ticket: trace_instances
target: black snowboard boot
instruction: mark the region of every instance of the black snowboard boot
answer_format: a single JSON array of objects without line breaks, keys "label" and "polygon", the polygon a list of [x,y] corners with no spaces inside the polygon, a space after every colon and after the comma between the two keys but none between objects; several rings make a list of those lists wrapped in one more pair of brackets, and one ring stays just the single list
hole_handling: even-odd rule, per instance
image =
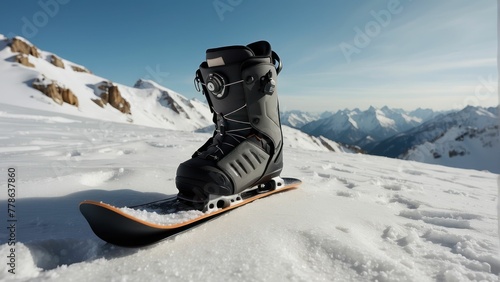
[{"label": "black snowboard boot", "polygon": [[179,198],[195,203],[206,203],[210,197],[217,196],[237,195],[248,188],[256,186],[265,189],[272,190],[283,168],[282,157],[283,144],[276,85],[277,76],[281,69],[281,61],[268,42],[260,41],[244,46],[230,46],[206,50],[206,61],[201,64],[195,78],[195,85],[198,91],[202,89],[213,114],[215,129],[213,136],[188,160],[180,164],[177,170],[176,185],[179,191]]}]

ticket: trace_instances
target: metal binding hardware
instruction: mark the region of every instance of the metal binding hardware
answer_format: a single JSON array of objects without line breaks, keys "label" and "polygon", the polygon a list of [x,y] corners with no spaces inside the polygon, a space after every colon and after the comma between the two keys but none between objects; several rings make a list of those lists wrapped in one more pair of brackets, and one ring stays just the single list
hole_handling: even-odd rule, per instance
[{"label": "metal binding hardware", "polygon": [[274,190],[278,190],[285,187],[285,182],[282,178],[278,176],[273,178],[266,183],[260,184],[256,186],[251,187],[238,194],[230,195],[226,196],[216,195],[210,194],[207,201],[203,212],[210,213],[219,209],[222,209],[238,203],[244,200],[244,194],[255,190],[257,194],[264,193]]},{"label": "metal binding hardware", "polygon": [[209,213],[215,211],[219,209],[226,208],[232,205],[233,204],[241,202],[243,199],[240,194],[236,194],[234,195],[225,196],[213,195],[209,195],[209,199],[203,211],[203,212],[207,212]]}]

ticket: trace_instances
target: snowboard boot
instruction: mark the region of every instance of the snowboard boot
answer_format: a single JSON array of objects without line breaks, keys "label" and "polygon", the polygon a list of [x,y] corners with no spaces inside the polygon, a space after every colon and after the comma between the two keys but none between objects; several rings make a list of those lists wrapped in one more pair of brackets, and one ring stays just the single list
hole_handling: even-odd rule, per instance
[{"label": "snowboard boot", "polygon": [[202,90],[212,111],[215,130],[212,137],[188,160],[180,164],[177,170],[176,185],[179,191],[178,198],[194,203],[206,203],[210,197],[236,195],[252,187],[270,190],[275,189],[283,166],[282,159],[283,144],[276,85],[278,72],[282,69],[281,61],[268,42],[260,41],[244,46],[230,46],[206,50],[206,60],[200,65],[195,78],[195,86],[198,91]]}]

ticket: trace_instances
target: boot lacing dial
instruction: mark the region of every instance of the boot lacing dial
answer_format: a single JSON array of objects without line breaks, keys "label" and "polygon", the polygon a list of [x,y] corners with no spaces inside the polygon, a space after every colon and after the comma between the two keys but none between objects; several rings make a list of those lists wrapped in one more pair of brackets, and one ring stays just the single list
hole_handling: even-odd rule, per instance
[{"label": "boot lacing dial", "polygon": [[207,82],[203,83],[199,77],[195,77],[195,88],[199,93],[201,89],[200,84],[204,86],[208,91],[209,92],[217,98],[220,99],[224,97],[227,91],[226,92],[226,87],[240,83],[241,83],[245,80],[241,80],[234,82],[230,83],[226,83],[222,75],[221,75],[217,73],[211,73],[208,75]]},{"label": "boot lacing dial", "polygon": [[217,98],[222,98],[224,94],[225,90],[225,83],[224,78],[220,75],[216,73],[210,73],[208,77],[206,85],[206,88]]}]

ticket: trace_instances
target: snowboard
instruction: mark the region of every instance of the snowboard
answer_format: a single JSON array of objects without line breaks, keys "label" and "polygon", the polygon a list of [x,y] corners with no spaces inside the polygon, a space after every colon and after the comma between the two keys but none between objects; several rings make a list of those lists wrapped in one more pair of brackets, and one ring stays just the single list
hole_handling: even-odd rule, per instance
[{"label": "snowboard", "polygon": [[161,200],[134,206],[119,208],[106,203],[87,200],[80,203],[79,209],[96,235],[103,240],[114,245],[126,247],[140,247],[149,245],[193,228],[201,224],[214,219],[223,214],[247,204],[255,200],[296,188],[301,184],[301,180],[293,178],[280,178],[274,182],[271,188],[265,185],[260,185],[246,190],[240,194],[228,196],[222,196],[210,198],[208,203],[202,207],[195,207],[177,198],[177,195],[172,195]]}]

